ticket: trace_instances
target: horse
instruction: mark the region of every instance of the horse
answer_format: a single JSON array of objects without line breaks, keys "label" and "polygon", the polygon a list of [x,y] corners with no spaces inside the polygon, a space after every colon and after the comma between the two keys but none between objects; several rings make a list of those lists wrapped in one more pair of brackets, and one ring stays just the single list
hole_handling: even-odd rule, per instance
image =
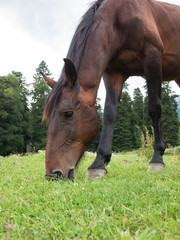
[{"label": "horse", "polygon": [[103,77],[104,83],[106,90],[106,96],[103,119],[103,127],[101,136],[97,151],[97,155],[94,161],[88,169],[87,178],[103,177],[107,174],[106,166],[109,162],[111,158],[111,151],[114,125],[117,117],[118,105],[121,95],[124,82],[131,76],[140,76],[146,79],[148,94],[148,111],[151,118],[154,130],[154,152],[147,171],[162,171],[165,166],[163,159],[165,148],[160,125],[161,111],[161,87],[162,81],[170,81],[175,80],[180,88],[180,7],[178,6],[153,0],[96,0],[89,8],[82,18],[76,30],[69,48],[60,77],[58,81],[49,78],[42,73],[45,80],[52,89],[44,106],[43,119],[47,121],[48,128],[47,133],[46,156],[45,164],[46,168],[45,176],[50,179],[66,178],[71,179],[75,178],[75,169],[86,149],[96,136],[98,128],[98,121],[94,107],[101,78]]}]

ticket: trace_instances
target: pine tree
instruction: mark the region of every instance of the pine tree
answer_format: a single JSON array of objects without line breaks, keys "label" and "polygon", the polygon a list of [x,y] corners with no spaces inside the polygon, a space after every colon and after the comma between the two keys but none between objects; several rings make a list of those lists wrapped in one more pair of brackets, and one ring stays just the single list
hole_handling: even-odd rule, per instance
[{"label": "pine tree", "polygon": [[33,86],[33,90],[31,91],[32,99],[31,108],[30,125],[30,129],[31,139],[32,143],[35,148],[36,151],[40,149],[45,149],[46,143],[46,139],[47,133],[46,128],[47,127],[42,124],[42,115],[45,103],[45,102],[50,91],[49,87],[47,85],[43,79],[40,73],[40,71],[41,71],[48,76],[50,76],[51,75],[47,65],[43,60],[36,69],[36,73],[33,77],[34,79]]},{"label": "pine tree", "polygon": [[140,129],[142,132],[144,123],[143,111],[144,107],[143,96],[139,88],[135,88],[137,89],[134,89],[133,96],[133,107],[135,115],[135,120],[136,124]]},{"label": "pine tree", "polygon": [[178,106],[176,100],[177,95],[174,94],[171,87],[168,82],[164,83],[163,82],[162,89],[162,118],[161,116],[162,130],[163,138],[167,146],[167,144],[169,144],[173,146],[177,146],[179,143],[178,129],[179,131],[178,115],[177,110]]},{"label": "pine tree", "polygon": [[133,139],[133,145],[135,149],[136,149],[140,148],[142,144],[141,139],[141,134],[143,130],[144,120],[144,101],[143,96],[139,88],[135,88],[133,94],[133,107],[134,117],[131,119],[134,119],[134,123],[131,124],[134,126]]},{"label": "pine tree", "polygon": [[30,143],[29,123],[29,114],[28,97],[29,96],[28,85],[27,86],[26,81],[21,72],[12,71],[12,74],[16,76],[17,77],[19,81],[20,90],[20,95],[21,101],[23,105],[23,109],[22,114],[23,115],[22,128],[24,141],[24,145],[23,152],[27,151],[26,150],[26,145]]},{"label": "pine tree", "polygon": [[[169,144],[173,146],[177,146],[179,143],[179,139],[178,134],[179,130],[178,117],[177,108],[178,106],[176,100],[177,95],[175,95],[170,86],[169,83],[166,82],[162,84],[162,90],[161,94],[162,104],[161,126],[163,138],[166,145],[166,146]],[[149,131],[151,135],[152,131],[152,121],[150,117],[149,118],[147,103],[148,103],[148,99],[149,98],[145,97],[144,102],[144,124],[147,128]]]},{"label": "pine tree", "polygon": [[132,102],[129,94],[126,91],[122,93],[122,95],[121,100],[118,109],[118,117],[114,128],[113,143],[112,150],[116,152],[122,151],[125,150],[131,150],[133,149],[133,145],[132,140],[133,136],[132,132],[133,126],[131,125],[132,115]]},{"label": "pine tree", "polygon": [[15,76],[9,74],[8,76],[4,76],[0,77],[0,155],[4,155],[4,156],[10,153],[17,152],[22,152],[24,148],[23,127],[22,128],[23,116],[23,109],[24,107],[21,96],[22,91],[19,83],[19,79]]}]

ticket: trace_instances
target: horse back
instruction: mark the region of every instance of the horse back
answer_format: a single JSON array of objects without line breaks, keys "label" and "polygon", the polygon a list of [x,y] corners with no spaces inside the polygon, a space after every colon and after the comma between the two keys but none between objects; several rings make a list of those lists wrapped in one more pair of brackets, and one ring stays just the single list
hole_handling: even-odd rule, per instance
[{"label": "horse back", "polygon": [[[170,80],[179,76],[180,76],[180,70],[179,66],[180,58],[180,7],[175,5],[159,2],[152,0],[107,0],[109,1],[104,1],[98,12],[100,19],[113,28],[115,33],[114,46],[116,46],[116,60],[114,56],[112,65],[118,68],[122,71],[122,66],[126,66],[130,65],[126,72],[131,75],[137,74],[138,75],[143,75],[142,64],[142,56],[146,49],[147,45],[151,45],[157,48],[162,53],[164,74],[165,79]],[[168,65],[175,66],[171,70],[167,69]],[[117,63],[117,58],[118,60],[122,64]]]}]

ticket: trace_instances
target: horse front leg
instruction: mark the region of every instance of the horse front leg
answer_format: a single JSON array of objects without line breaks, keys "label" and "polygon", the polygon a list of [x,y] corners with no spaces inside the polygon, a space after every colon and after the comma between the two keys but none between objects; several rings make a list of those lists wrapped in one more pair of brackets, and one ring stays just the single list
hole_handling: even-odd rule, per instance
[{"label": "horse front leg", "polygon": [[113,135],[114,125],[117,118],[118,104],[120,100],[123,84],[126,79],[124,76],[119,76],[119,74],[108,73],[106,72],[103,77],[104,77],[104,81],[106,89],[106,97],[104,113],[103,118],[104,122],[103,123],[103,127],[101,136],[97,151],[97,156],[95,160],[92,164],[88,169],[88,173],[87,177],[89,178],[104,177],[107,172],[105,165],[110,161],[111,157],[111,152]]},{"label": "horse front leg", "polygon": [[161,52],[160,52],[155,48],[154,47],[150,47],[147,51],[144,63],[144,69],[147,83],[148,91],[148,111],[150,116],[152,120],[154,131],[154,153],[149,165],[148,171],[161,171],[163,170],[165,165],[162,157],[164,153],[165,147],[162,137],[160,120],[161,116],[161,93],[162,71],[162,59]]}]

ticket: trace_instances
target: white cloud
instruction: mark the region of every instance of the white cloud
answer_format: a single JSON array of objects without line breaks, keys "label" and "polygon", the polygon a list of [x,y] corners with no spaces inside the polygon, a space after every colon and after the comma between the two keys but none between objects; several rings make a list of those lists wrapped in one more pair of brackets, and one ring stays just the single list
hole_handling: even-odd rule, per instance
[{"label": "white cloud", "polygon": [[[16,0],[7,0],[0,4],[0,28],[1,30],[0,47],[1,56],[0,61],[0,71],[0,75],[5,75],[14,70],[22,72],[26,78],[28,82],[32,82],[32,76],[35,72],[35,69],[39,64],[41,60],[45,60],[49,67],[55,78],[59,77],[63,63],[62,59],[66,56],[71,39],[81,16],[87,7],[88,0],[79,0],[78,3],[73,5],[74,1],[72,0],[62,2],[57,0],[37,0],[39,1],[32,0],[28,1]],[[81,14],[82,8],[84,8],[84,10]],[[73,10],[77,8],[77,11]]]},{"label": "white cloud", "polygon": [[[47,57],[48,53],[50,56],[52,53],[51,48],[46,45],[42,42],[36,41],[36,39],[31,37],[31,34],[19,25],[17,25],[15,21],[14,22],[12,16],[9,11],[4,11],[4,14],[11,17],[6,18],[6,24],[4,24],[2,12],[1,11],[0,18],[0,28],[3,33],[1,36],[0,45],[1,58],[0,59],[0,66],[3,66],[0,71],[1,75],[9,73],[13,70],[22,71],[26,76],[28,78],[34,74],[35,69],[43,58],[43,57]],[[28,80],[32,81],[29,78]],[[46,52],[46,54],[43,53]]]}]

